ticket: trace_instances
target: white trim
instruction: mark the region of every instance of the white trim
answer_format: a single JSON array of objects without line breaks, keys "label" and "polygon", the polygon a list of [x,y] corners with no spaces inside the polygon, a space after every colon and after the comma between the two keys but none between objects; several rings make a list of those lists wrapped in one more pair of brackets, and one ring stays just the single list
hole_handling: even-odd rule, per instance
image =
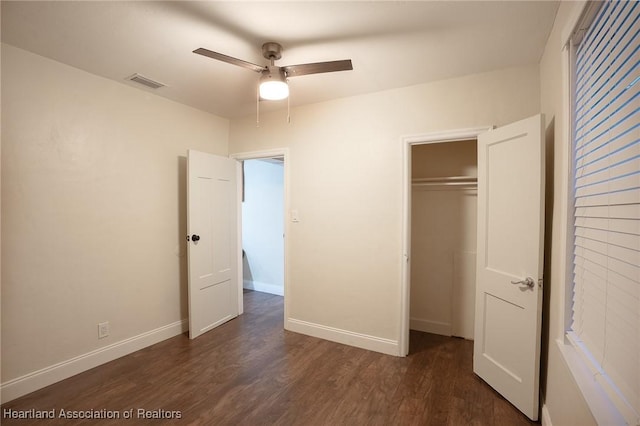
[{"label": "white trim", "polygon": [[417,318],[410,318],[410,329],[413,330],[435,334],[447,336],[452,336],[452,327],[450,323],[429,320]]},{"label": "white trim", "polygon": [[[284,316],[285,322],[288,317],[290,296],[288,296],[290,271],[290,242],[289,238],[290,232],[290,222],[289,218],[290,206],[290,157],[289,148],[276,148],[272,149],[229,154],[229,157],[240,161],[278,157],[283,157],[284,161],[283,191],[284,191],[284,243],[284,285],[283,293],[284,299]],[[238,227],[239,256],[239,261],[242,266],[242,226]],[[239,286],[239,303],[242,307],[242,286]],[[241,206],[242,200],[240,196],[239,200],[238,214],[241,218]],[[240,278],[239,282],[243,282],[242,271],[240,267]]]},{"label": "white trim", "polygon": [[391,355],[398,355],[398,343],[396,340],[386,339],[327,326],[296,319],[288,318],[285,324],[285,329],[310,336],[364,349]]},{"label": "white trim", "polygon": [[411,227],[411,192],[412,188],[411,169],[411,149],[413,145],[459,141],[477,138],[482,133],[491,130],[494,126],[485,126],[481,127],[435,132],[401,137],[403,179],[402,184],[402,229],[401,278],[400,305],[398,325],[399,333],[398,356],[406,356],[409,350],[410,308],[409,310],[410,294],[410,260],[411,237],[410,233]]},{"label": "white trim", "polygon": [[285,157],[289,155],[289,148],[275,148],[273,149],[261,150],[255,151],[251,151],[229,154],[229,157],[242,161],[245,160],[260,159],[278,157]]},{"label": "white trim", "polygon": [[27,374],[0,384],[1,401],[3,404],[7,402],[88,370],[183,333],[188,330],[188,320],[184,319],[109,345]]},{"label": "white trim", "polygon": [[548,408],[546,404],[543,404],[541,410],[541,422],[542,426],[552,426],[552,423],[550,415]]},{"label": "white trim", "polygon": [[403,144],[416,145],[434,143],[455,142],[473,139],[477,138],[479,134],[492,130],[496,126],[481,126],[481,127],[435,132],[413,135],[403,136],[402,139]]},{"label": "white trim", "polygon": [[582,3],[578,7],[574,8],[568,20],[567,18],[567,24],[564,28],[560,39],[566,46],[572,40],[578,31],[582,29],[587,30],[593,19],[594,13],[600,6],[601,1],[592,1],[580,0],[579,3]]},{"label": "white trim", "polygon": [[284,287],[278,285],[245,279],[243,282],[243,288],[251,290],[273,294],[275,295],[284,296]]},{"label": "white trim", "polygon": [[567,344],[560,340],[555,340],[564,359],[594,418],[599,425],[626,425],[627,423],[621,414],[610,399],[592,372],[583,359],[583,355],[571,344]]},{"label": "white trim", "polygon": [[[612,416],[625,418],[626,424],[640,425],[640,417],[626,399],[606,373],[585,346],[578,336],[572,332],[567,332],[566,339],[571,344],[564,350],[569,350],[573,349],[578,354],[580,359],[577,361],[580,365],[588,367],[590,379],[588,384],[589,388],[586,392],[581,389],[590,406],[593,406],[592,412],[596,418],[606,416],[605,419],[609,421]],[[598,390],[599,396],[605,393],[612,405],[603,401],[593,401],[587,398],[588,393],[593,391],[592,386]],[[577,362],[572,359],[571,362]]]},{"label": "white trim", "polygon": [[236,197],[237,202],[236,217],[236,228],[237,232],[236,241],[236,254],[237,258],[236,261],[237,265],[236,268],[237,272],[238,288],[237,300],[238,306],[238,315],[242,315],[244,312],[244,301],[243,294],[244,280],[243,273],[244,269],[243,260],[242,229],[242,207],[244,182],[243,167],[241,162],[237,160],[236,171],[237,192]]}]

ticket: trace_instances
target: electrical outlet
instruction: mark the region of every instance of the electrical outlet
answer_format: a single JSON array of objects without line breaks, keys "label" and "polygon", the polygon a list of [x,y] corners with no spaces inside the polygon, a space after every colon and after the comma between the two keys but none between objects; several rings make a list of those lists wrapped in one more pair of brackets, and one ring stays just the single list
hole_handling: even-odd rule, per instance
[{"label": "electrical outlet", "polygon": [[100,339],[105,338],[110,335],[109,334],[109,322],[107,321],[108,322],[103,322],[98,324],[98,338]]}]

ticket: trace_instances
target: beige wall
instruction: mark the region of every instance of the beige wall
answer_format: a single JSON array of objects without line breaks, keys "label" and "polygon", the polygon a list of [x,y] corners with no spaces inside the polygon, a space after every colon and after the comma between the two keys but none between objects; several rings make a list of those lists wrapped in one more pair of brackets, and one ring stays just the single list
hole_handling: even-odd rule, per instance
[{"label": "beige wall", "polygon": [[[185,195],[186,150],[190,148],[227,155],[228,121],[208,114],[3,44],[2,56],[2,383],[15,378],[186,318]],[[97,340],[97,323],[110,321],[111,335],[105,339]]]},{"label": "beige wall", "polygon": [[573,17],[579,12],[583,2],[562,2],[559,8],[552,33],[549,38],[540,65],[541,97],[541,106],[546,118],[548,150],[547,179],[547,205],[551,213],[547,218],[547,235],[551,234],[551,238],[547,246],[547,263],[544,274],[551,279],[546,279],[543,341],[542,368],[542,384],[546,408],[553,426],[574,425],[594,425],[595,421],[588,408],[556,344],[556,340],[563,338],[564,324],[565,263],[567,259],[562,236],[566,228],[567,195],[566,184],[567,168],[569,164],[567,130],[568,118],[563,110],[563,97],[569,90],[563,79],[562,59],[564,54],[562,37],[567,34]]},{"label": "beige wall", "polygon": [[256,128],[255,117],[232,121],[230,131],[230,152],[234,153],[284,147],[290,149],[290,208],[298,210],[300,222],[290,224],[288,310],[290,318],[321,326],[397,342],[400,328],[399,320],[402,256],[402,136],[496,124],[501,125],[539,113],[539,72],[536,66],[497,71],[348,98],[296,108],[292,112],[292,124],[287,124],[284,110],[260,116],[260,127]]}]

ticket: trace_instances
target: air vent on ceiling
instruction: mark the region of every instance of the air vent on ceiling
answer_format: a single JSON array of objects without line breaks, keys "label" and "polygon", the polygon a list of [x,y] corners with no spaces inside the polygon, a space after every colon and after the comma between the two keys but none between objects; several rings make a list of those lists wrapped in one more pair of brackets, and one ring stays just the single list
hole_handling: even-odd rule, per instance
[{"label": "air vent on ceiling", "polygon": [[128,79],[137,83],[144,85],[153,89],[157,89],[166,85],[155,81],[140,75],[136,73],[130,77]]}]

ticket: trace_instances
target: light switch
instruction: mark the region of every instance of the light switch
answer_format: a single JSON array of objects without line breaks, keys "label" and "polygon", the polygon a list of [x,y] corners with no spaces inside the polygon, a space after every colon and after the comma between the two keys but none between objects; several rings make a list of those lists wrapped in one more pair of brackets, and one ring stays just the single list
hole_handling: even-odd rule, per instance
[{"label": "light switch", "polygon": [[299,222],[299,219],[298,210],[291,210],[291,221],[294,222]]}]

